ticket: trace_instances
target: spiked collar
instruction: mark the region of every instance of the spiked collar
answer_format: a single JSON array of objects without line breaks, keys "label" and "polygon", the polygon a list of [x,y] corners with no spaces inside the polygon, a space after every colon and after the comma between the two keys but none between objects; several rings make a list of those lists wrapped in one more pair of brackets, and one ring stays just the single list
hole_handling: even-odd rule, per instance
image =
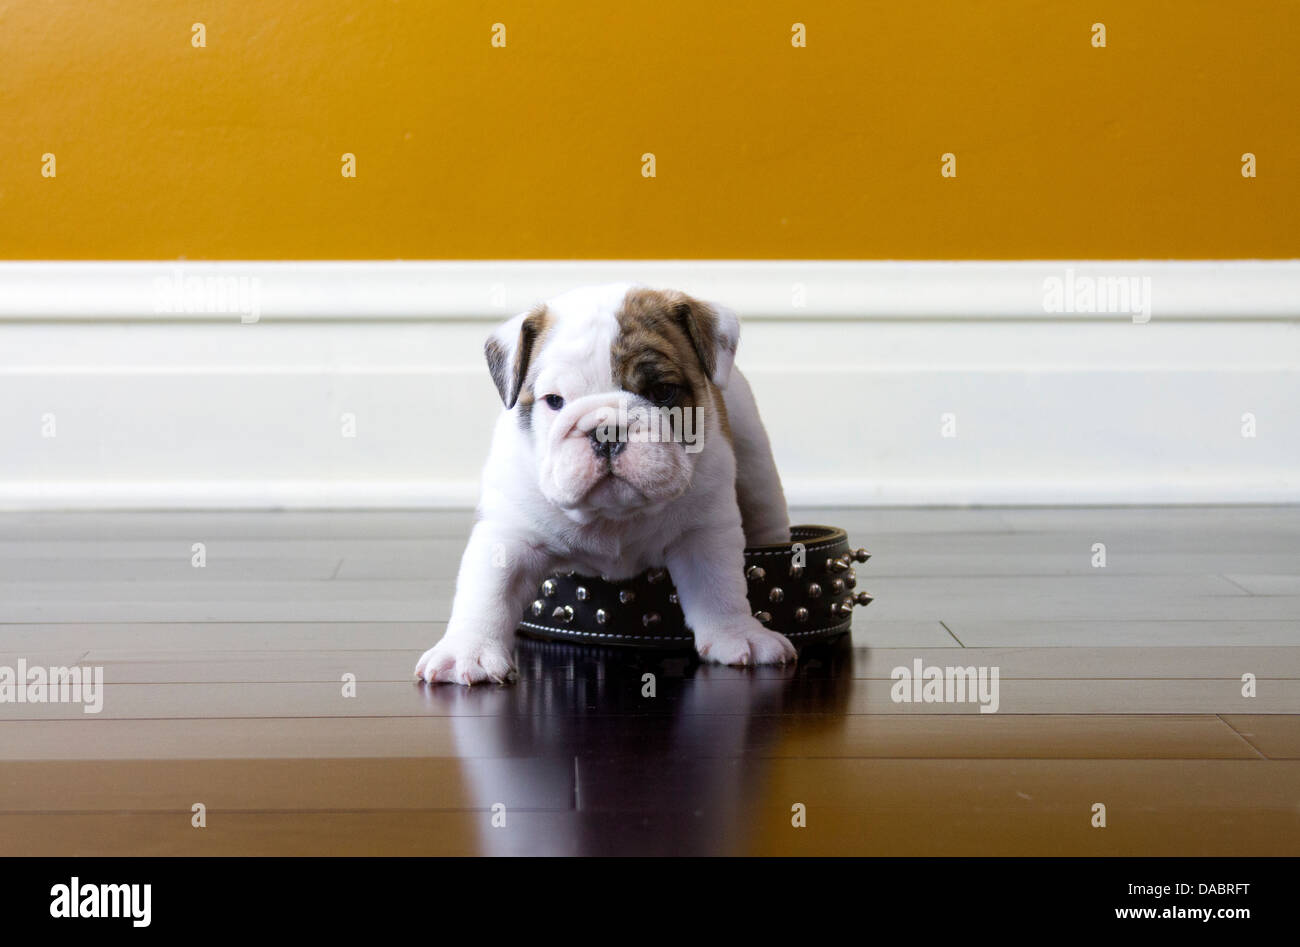
[{"label": "spiked collar", "polygon": [[[853,563],[865,563],[870,556],[865,549],[851,550],[845,530],[829,526],[793,525],[790,543],[748,547],[743,551],[748,598],[755,617],[769,628],[780,632],[797,644],[836,637],[849,631],[854,605],[869,605],[873,596],[856,590],[857,578]],[[629,580],[616,581],[570,573],[552,575],[543,581],[519,623],[519,631],[532,637],[649,649],[692,649],[695,639],[685,621],[670,575],[663,569],[651,569]]]}]

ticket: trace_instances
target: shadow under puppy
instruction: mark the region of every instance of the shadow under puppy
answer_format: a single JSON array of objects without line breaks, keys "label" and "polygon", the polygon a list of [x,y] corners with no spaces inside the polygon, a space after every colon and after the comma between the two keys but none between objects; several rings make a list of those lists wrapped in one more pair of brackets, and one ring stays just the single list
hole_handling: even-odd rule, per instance
[{"label": "shadow under puppy", "polygon": [[733,363],[739,337],[737,314],[677,292],[617,284],[575,289],[506,322],[486,341],[485,355],[505,407],[495,426],[475,524],[461,563],[450,620],[443,638],[418,660],[416,676],[430,682],[504,682],[513,675],[513,635],[520,616],[544,576],[565,570],[623,580],[655,567],[667,567],[702,659],[740,665],[793,662],[796,652],[786,637],[765,627],[751,615],[743,571],[744,546],[789,542],[789,521],[783,490],[750,387]]}]

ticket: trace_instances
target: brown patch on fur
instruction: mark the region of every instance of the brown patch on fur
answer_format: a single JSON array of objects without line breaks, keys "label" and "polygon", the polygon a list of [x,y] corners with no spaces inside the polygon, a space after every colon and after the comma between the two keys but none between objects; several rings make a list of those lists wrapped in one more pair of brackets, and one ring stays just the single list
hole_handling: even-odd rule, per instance
[{"label": "brown patch on fur", "polygon": [[627,292],[617,316],[619,332],[612,346],[612,369],[615,382],[625,390],[653,399],[650,392],[657,383],[675,384],[679,389],[677,396],[666,406],[688,409],[700,406],[716,411],[724,435],[730,443],[732,438],[722,394],[711,381],[716,359],[716,315],[708,306],[678,291],[636,288]]},{"label": "brown patch on fur", "polygon": [[721,430],[724,437],[728,443],[734,449],[734,441],[732,432],[730,427],[724,399],[721,391],[716,388],[716,386],[711,386],[714,394],[715,408],[718,414]]},{"label": "brown patch on fur", "polygon": [[507,410],[519,404],[525,414],[531,407],[534,397],[528,375],[533,354],[540,346],[550,326],[550,315],[544,304],[534,308],[523,320],[515,349],[513,361],[507,364],[507,351],[491,336],[485,344],[484,350],[489,370]]}]

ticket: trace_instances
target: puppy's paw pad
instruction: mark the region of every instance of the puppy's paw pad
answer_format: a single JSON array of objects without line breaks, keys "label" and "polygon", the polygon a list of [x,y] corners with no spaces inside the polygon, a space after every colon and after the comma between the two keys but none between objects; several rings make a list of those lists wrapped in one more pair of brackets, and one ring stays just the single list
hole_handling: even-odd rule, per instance
[{"label": "puppy's paw pad", "polygon": [[696,645],[701,658],[717,663],[740,666],[794,663],[797,651],[785,636],[764,628],[756,620],[752,626],[729,630],[712,635]]},{"label": "puppy's paw pad", "polygon": [[415,676],[429,683],[453,683],[467,685],[489,682],[506,683],[515,675],[515,668],[509,651],[498,641],[449,641],[445,638],[434,647],[425,652],[416,665]]}]

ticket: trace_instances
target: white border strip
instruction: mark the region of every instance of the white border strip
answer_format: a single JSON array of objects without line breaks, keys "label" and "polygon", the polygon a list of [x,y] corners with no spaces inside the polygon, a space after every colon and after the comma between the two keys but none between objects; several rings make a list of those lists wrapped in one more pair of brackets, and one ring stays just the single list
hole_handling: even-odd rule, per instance
[{"label": "white border strip", "polygon": [[239,317],[220,313],[160,311],[160,282],[175,285],[177,280],[255,279],[261,320],[495,320],[577,285],[623,280],[674,287],[729,304],[746,318],[907,319],[1115,320],[1123,314],[1050,314],[1044,308],[1044,279],[1072,277],[1150,279],[1152,319],[1300,320],[1300,260],[1281,261],[1186,261],[879,262],[755,261],[251,262],[60,262],[0,263],[0,321],[62,320],[85,321],[223,321]]},{"label": "white border strip", "polygon": [[[336,481],[312,480],[213,481],[127,481],[0,482],[0,511],[63,510],[216,510],[473,509],[479,500],[479,485],[472,481]],[[1126,478],[1114,481],[1010,480],[952,480],[794,479],[782,481],[791,507],[995,506],[1090,505],[1121,506],[1217,505],[1266,505],[1300,503],[1300,483],[1213,478],[1188,478],[1180,480]]]}]

